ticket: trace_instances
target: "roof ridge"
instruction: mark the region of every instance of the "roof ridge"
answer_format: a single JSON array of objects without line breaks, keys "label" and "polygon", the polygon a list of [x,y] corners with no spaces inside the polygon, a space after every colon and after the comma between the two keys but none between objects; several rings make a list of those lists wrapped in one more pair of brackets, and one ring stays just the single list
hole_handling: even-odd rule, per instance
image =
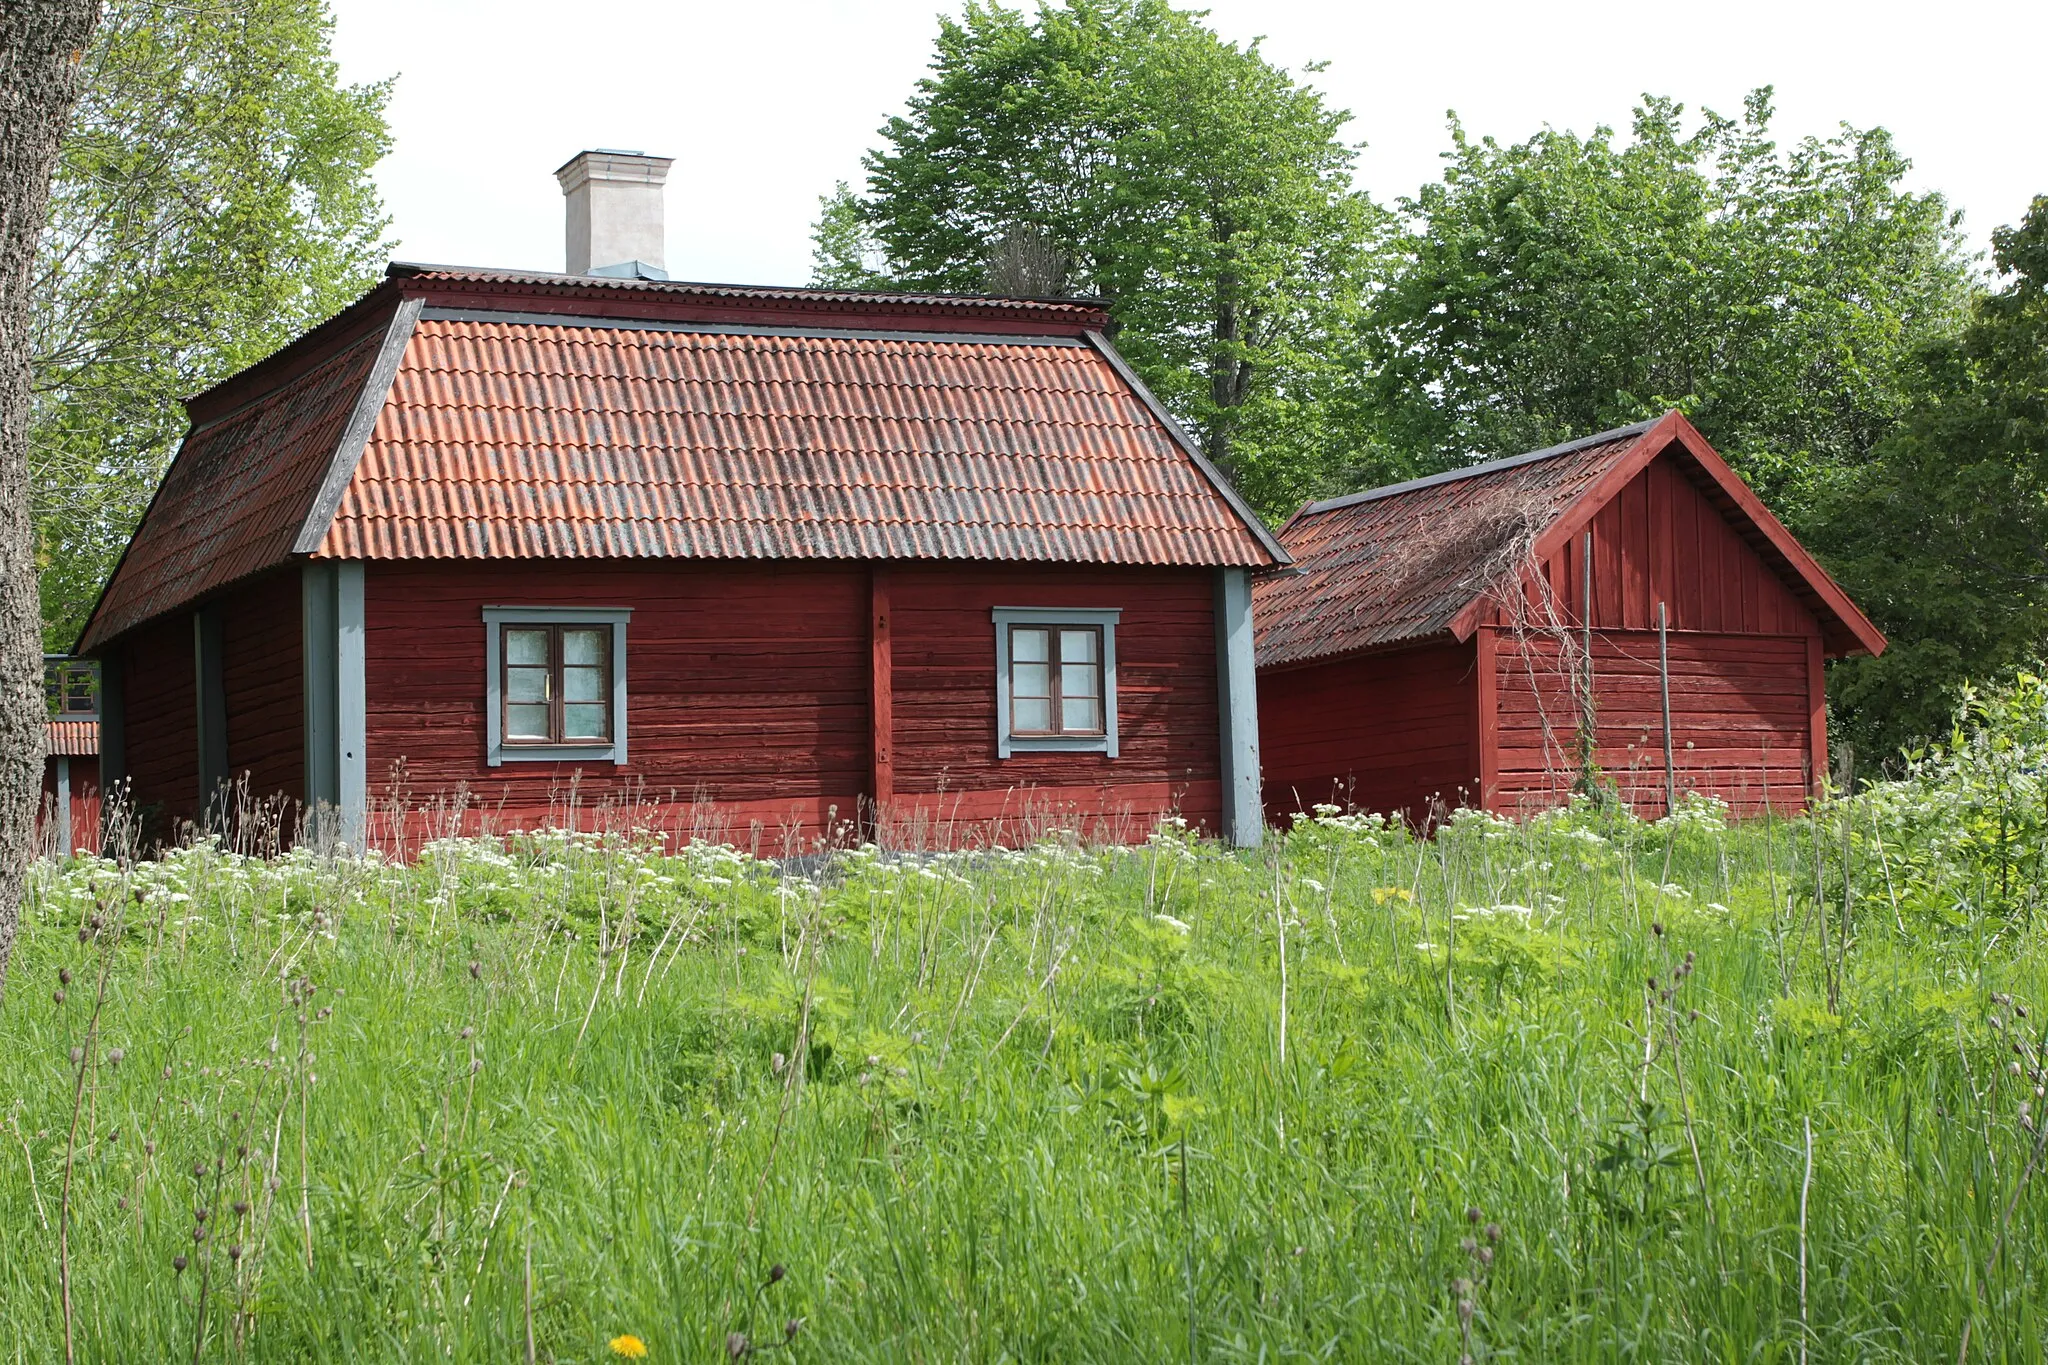
[{"label": "roof ridge", "polygon": [[909,289],[868,289],[831,286],[764,285],[717,281],[663,280],[572,274],[551,271],[391,260],[386,267],[387,278],[411,278],[439,276],[501,280],[507,282],[568,287],[643,290],[647,292],[830,299],[852,301],[912,301],[973,307],[1058,309],[1079,312],[1107,312],[1109,300],[1093,296],[980,295]]},{"label": "roof ridge", "polygon": [[1404,493],[1533,463],[1645,433],[1663,419],[1661,415],[1626,426],[1575,439],[1528,453],[1493,460],[1311,503],[1301,509],[1297,516],[1315,515]]}]

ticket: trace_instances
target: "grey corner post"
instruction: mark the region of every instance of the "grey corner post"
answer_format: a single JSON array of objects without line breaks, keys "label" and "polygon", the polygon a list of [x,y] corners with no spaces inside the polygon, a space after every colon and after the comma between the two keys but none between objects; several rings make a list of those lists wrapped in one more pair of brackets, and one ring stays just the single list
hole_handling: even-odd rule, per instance
[{"label": "grey corner post", "polygon": [[343,561],[336,565],[338,800],[344,838],[351,847],[362,848],[367,823],[368,801],[365,610],[363,562]]},{"label": "grey corner post", "polygon": [[305,803],[314,827],[313,838],[359,846],[367,813],[366,712],[364,635],[363,568],[362,563],[309,560],[302,567],[302,619],[304,662]]},{"label": "grey corner post", "polygon": [[1244,568],[1223,568],[1216,571],[1215,610],[1223,799],[1223,834],[1235,847],[1258,847],[1264,831],[1257,721],[1255,662],[1250,573]]},{"label": "grey corner post", "polygon": [[212,829],[227,817],[225,788],[228,781],[228,745],[223,653],[224,625],[221,607],[216,603],[201,608],[193,615],[195,675],[198,803],[203,828]]},{"label": "grey corner post", "polygon": [[58,755],[54,757],[55,777],[54,809],[52,813],[59,857],[70,856],[75,847],[72,819],[72,788],[69,756]]}]

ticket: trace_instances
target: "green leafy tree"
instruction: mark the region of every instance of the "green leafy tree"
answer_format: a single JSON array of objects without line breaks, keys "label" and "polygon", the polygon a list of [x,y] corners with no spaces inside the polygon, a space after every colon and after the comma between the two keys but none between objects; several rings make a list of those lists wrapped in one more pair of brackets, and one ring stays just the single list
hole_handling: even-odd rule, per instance
[{"label": "green leafy tree", "polygon": [[1376,215],[1350,181],[1353,151],[1339,136],[1348,116],[1261,55],[1257,44],[1236,46],[1162,0],[1073,0],[1030,12],[972,3],[960,19],[942,19],[932,71],[868,158],[865,194],[841,190],[825,200],[815,236],[818,283],[978,292],[1019,283],[1108,299],[1119,346],[1158,395],[1256,504],[1273,513],[1332,483],[1334,460],[1320,415],[1342,390]]},{"label": "green leafy tree", "polygon": [[1454,120],[1445,176],[1402,205],[1406,220],[1388,239],[1389,271],[1363,328],[1372,378],[1353,414],[1353,444],[1371,458],[1370,477],[1398,477],[1522,451],[1681,407],[1795,529],[1810,531],[1830,478],[1862,463],[1907,406],[1906,363],[1917,344],[1957,327],[1971,294],[1970,266],[1942,198],[1901,188],[1909,165],[1883,129],[1855,130],[1782,148],[1770,139],[1770,90],[1752,93],[1739,120],[1706,113],[1689,133],[1681,104],[1646,98],[1625,144],[1603,127],[1587,138],[1548,129],[1516,145],[1470,139]]},{"label": "green leafy tree", "polygon": [[1891,635],[1886,655],[1838,664],[1830,687],[1846,731],[1873,757],[1944,732],[1962,683],[1996,681],[2038,660],[2048,643],[2048,196],[2036,197],[2022,223],[1994,233],[1994,259],[2005,286],[1977,301],[1961,335],[1923,346],[1913,373],[1911,411],[1867,467],[1836,483],[1828,510],[1831,557],[1846,585]]},{"label": "green leafy tree", "polygon": [[37,261],[31,347],[35,388],[30,447],[40,554],[45,641],[61,649],[75,637],[185,427],[180,400],[258,359],[359,295],[377,277],[387,225],[368,173],[390,144],[383,117],[389,83],[343,87],[329,54],[330,18],[324,0],[225,0],[196,6],[174,0],[113,0],[84,59],[84,88],[61,157]]}]

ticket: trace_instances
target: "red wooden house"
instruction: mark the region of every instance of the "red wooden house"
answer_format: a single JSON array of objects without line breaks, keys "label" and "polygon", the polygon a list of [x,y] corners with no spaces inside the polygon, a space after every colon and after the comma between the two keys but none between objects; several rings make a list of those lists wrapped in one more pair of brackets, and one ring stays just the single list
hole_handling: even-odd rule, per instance
[{"label": "red wooden house", "polygon": [[364,300],[189,404],[191,430],[87,626],[80,647],[106,664],[105,761],[165,834],[206,814],[229,783],[333,811],[354,836],[396,778],[416,804],[460,792],[498,828],[529,827],[578,804],[714,814],[728,832],[804,830],[856,819],[926,840],[1017,840],[1046,818],[1139,838],[1163,812],[1247,842],[1260,831],[1248,575],[1286,557],[1104,339],[1098,303],[681,284],[660,271],[659,158],[587,153],[566,166],[573,275],[396,265]]},{"label": "red wooden house", "polygon": [[61,856],[76,852],[96,852],[100,847],[99,734],[99,672],[95,662],[48,654],[44,660],[48,719],[45,726],[45,760],[38,833],[39,848],[47,854]]},{"label": "red wooden house", "polygon": [[1581,739],[1589,672],[1597,767],[1641,813],[1661,814],[1673,792],[1717,795],[1742,813],[1800,804],[1827,762],[1823,659],[1884,649],[1885,639],[1680,414],[1528,454],[1306,506],[1279,533],[1297,568],[1260,576],[1255,589],[1261,734],[1267,811],[1277,819],[1323,801],[1421,818],[1436,801],[1514,815],[1563,803],[1586,768]]}]

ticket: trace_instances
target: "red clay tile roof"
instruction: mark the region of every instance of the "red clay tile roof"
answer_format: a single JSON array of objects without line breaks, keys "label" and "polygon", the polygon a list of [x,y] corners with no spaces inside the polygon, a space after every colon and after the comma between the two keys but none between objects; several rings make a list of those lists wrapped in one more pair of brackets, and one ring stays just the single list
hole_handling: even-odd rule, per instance
[{"label": "red clay tile roof", "polygon": [[73,720],[69,721],[47,721],[45,729],[45,751],[48,756],[96,756],[99,752],[99,722]]},{"label": "red clay tile roof", "polygon": [[376,357],[381,332],[373,331],[305,372],[189,433],[100,600],[79,647],[87,651],[147,619],[191,602],[242,577],[281,563],[288,555]]},{"label": "red clay tile roof", "polygon": [[798,335],[438,319],[430,312],[418,327],[381,418],[318,554],[338,558],[633,557],[952,559],[1258,566],[1274,558],[1102,354],[1079,340],[988,340],[817,333]]},{"label": "red clay tile roof", "polygon": [[348,557],[579,557],[916,558],[1253,567],[1285,561],[1276,543],[1093,330],[1105,319],[1095,302],[904,296],[394,266],[392,281],[288,348],[188,403],[196,421],[78,645],[93,651],[128,629],[297,555]]},{"label": "red clay tile roof", "polygon": [[1599,478],[1634,450],[1650,422],[1554,448],[1309,505],[1283,527],[1279,535],[1298,571],[1264,576],[1255,585],[1254,615],[1259,666],[1279,666],[1415,640],[1448,630],[1454,617],[1487,587],[1488,560],[1520,529],[1551,523]]}]

